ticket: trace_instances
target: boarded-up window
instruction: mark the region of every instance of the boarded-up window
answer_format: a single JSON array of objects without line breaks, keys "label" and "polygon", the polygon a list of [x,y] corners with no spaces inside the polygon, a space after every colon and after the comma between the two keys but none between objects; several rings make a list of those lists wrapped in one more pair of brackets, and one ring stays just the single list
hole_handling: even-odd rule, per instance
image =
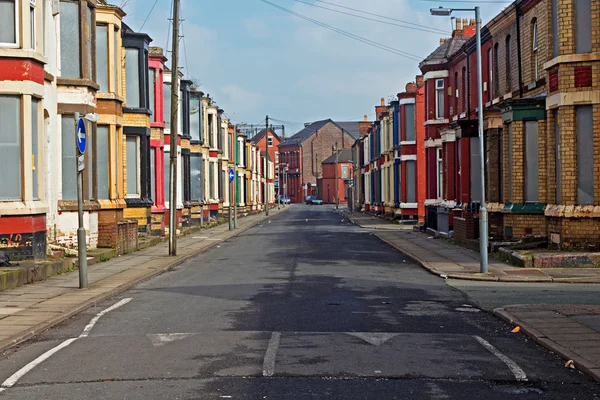
[{"label": "boarded-up window", "polygon": [[97,155],[98,177],[98,199],[109,199],[109,126],[103,125],[98,125],[97,130]]},{"label": "boarded-up window", "polygon": [[576,53],[580,54],[583,53],[590,53],[592,50],[592,17],[591,0],[575,0],[574,4],[575,18],[575,37]]},{"label": "boarded-up window", "polygon": [[140,165],[139,142],[139,136],[126,136],[126,173],[127,193],[128,197],[140,197]]},{"label": "boarded-up window", "polygon": [[209,198],[211,199],[215,199],[215,163],[211,162],[209,164]]},{"label": "boarded-up window", "polygon": [[537,202],[539,197],[538,190],[538,170],[539,166],[538,161],[538,121],[527,121],[525,124],[525,202]]},{"label": "boarded-up window", "polygon": [[191,200],[194,201],[203,200],[204,197],[203,192],[203,178],[201,173],[202,169],[202,156],[199,154],[190,154],[190,164],[191,194]]},{"label": "boarded-up window", "polygon": [[61,129],[62,133],[61,157],[62,159],[62,174],[61,178],[62,182],[62,200],[76,200],[77,198],[76,167],[75,131],[74,122],[74,117],[70,115],[62,115]]},{"label": "boarded-up window", "polygon": [[108,57],[108,25],[96,25],[96,36],[97,40],[96,45],[96,69],[97,77],[96,81],[100,87],[99,92],[109,92],[108,83],[108,64],[109,66]]},{"label": "boarded-up window", "polygon": [[[0,200],[22,200],[22,195],[21,189],[22,183],[21,137],[21,98],[18,96],[3,96],[0,96],[0,167],[4,173],[0,174]],[[74,139],[72,136],[71,144],[74,152]],[[76,168],[73,160],[72,169]]]},{"label": "boarded-up window", "polygon": [[479,137],[469,137],[470,145],[470,175],[471,197],[471,202],[482,202],[481,189],[481,159],[479,149]]},{"label": "boarded-up window", "polygon": [[406,172],[406,203],[416,203],[416,183],[415,185],[416,180],[415,161],[411,160],[405,162]]},{"label": "boarded-up window", "polygon": [[559,30],[558,25],[559,27],[558,18],[558,0],[551,0],[552,27],[552,57],[557,57],[559,53]]},{"label": "boarded-up window", "polygon": [[165,204],[168,204],[170,201],[170,152],[167,150],[165,150],[164,155],[164,165],[163,172],[164,188]]},{"label": "boarded-up window", "polygon": [[167,82],[163,82],[163,100],[164,120],[166,129],[170,129],[171,119],[171,84]]},{"label": "boarded-up window", "polygon": [[32,183],[32,190],[33,200],[39,200],[39,183],[40,165],[39,142],[40,127],[39,120],[39,106],[40,102],[39,99],[32,98],[31,122],[32,126]]},{"label": "boarded-up window", "polygon": [[407,104],[403,107],[405,107],[405,135],[406,141],[415,141],[415,104]]},{"label": "boarded-up window", "polygon": [[156,70],[153,68],[149,68],[148,71],[149,96],[149,108],[152,115],[150,119],[154,122],[158,122],[155,107],[155,94],[156,74]]},{"label": "boarded-up window", "polygon": [[61,76],[64,78],[82,78],[81,65],[81,58],[80,41],[81,37],[80,32],[79,2],[60,1],[60,34]]},{"label": "boarded-up window", "polygon": [[200,141],[201,139],[202,118],[201,107],[201,100],[199,95],[191,95],[190,100],[190,132],[191,140],[196,141]]},{"label": "boarded-up window", "polygon": [[513,202],[513,176],[512,171],[513,157],[512,142],[513,144],[512,131],[512,124],[508,125],[507,135],[508,155],[507,153],[508,159],[507,171],[508,173],[508,202],[511,203]]},{"label": "boarded-up window", "polygon": [[126,54],[126,64],[125,68],[126,72],[126,106],[130,108],[136,108],[140,107],[140,81],[139,58],[139,50],[135,48],[127,48],[125,52]]},{"label": "boarded-up window", "polygon": [[556,161],[555,168],[556,180],[555,178],[556,186],[556,204],[560,204],[561,200],[561,153],[560,155],[561,147],[561,143],[558,110],[553,110],[554,122],[554,132],[556,145],[555,150],[555,157]]},{"label": "boarded-up window", "polygon": [[153,200],[153,204],[156,205],[157,200],[156,191],[156,148],[151,146],[150,153],[150,193],[149,197]]},{"label": "boarded-up window", "polygon": [[15,8],[16,0],[0,0],[0,43],[7,44],[16,44],[17,33],[16,28],[16,10]]},{"label": "boarded-up window", "polygon": [[577,155],[577,176],[578,180],[577,203],[583,205],[592,205],[594,202],[594,156],[593,135],[592,106],[576,106],[576,115]]}]

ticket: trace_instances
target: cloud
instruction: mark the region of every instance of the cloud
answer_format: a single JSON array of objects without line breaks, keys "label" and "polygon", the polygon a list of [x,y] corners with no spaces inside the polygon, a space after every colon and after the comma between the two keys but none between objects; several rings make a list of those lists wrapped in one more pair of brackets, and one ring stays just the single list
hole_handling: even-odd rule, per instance
[{"label": "cloud", "polygon": [[226,103],[228,108],[227,112],[230,116],[234,113],[237,115],[255,115],[264,105],[265,101],[265,97],[260,93],[249,90],[237,84],[230,83],[221,87],[218,91],[223,98],[215,97],[216,103]]},{"label": "cloud", "polygon": [[257,18],[246,18],[241,22],[246,31],[251,37],[256,38],[264,38],[268,36],[270,32],[268,27],[266,23],[263,19]]}]

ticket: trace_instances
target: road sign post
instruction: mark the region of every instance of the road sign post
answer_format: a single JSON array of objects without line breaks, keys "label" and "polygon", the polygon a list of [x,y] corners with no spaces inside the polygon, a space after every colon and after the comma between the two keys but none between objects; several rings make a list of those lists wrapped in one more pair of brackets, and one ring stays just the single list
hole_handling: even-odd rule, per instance
[{"label": "road sign post", "polygon": [[235,199],[234,187],[233,183],[235,179],[235,172],[233,168],[229,168],[228,175],[230,189],[229,192],[230,193],[229,198],[229,230],[233,230],[234,220],[233,222],[232,215],[233,204],[235,201],[234,197]]},{"label": "road sign post", "polygon": [[79,272],[79,288],[83,289],[88,287],[87,261],[86,246],[86,232],[84,227],[83,214],[83,172],[85,168],[85,152],[87,143],[86,126],[84,119],[80,117],[80,114],[76,112],[74,116],[75,122],[75,135],[77,159],[77,189],[78,211],[78,228],[77,233]]}]

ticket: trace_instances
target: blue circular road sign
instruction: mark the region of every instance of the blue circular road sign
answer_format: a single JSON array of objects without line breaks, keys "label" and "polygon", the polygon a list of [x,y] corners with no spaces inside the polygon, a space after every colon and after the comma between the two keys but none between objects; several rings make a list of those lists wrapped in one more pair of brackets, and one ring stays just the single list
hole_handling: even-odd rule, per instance
[{"label": "blue circular road sign", "polygon": [[80,118],[78,122],[77,133],[77,145],[80,153],[85,153],[86,147],[86,126],[85,122],[83,118]]},{"label": "blue circular road sign", "polygon": [[232,183],[234,181],[235,177],[235,173],[232,167],[231,169],[230,167],[229,172],[229,182]]}]

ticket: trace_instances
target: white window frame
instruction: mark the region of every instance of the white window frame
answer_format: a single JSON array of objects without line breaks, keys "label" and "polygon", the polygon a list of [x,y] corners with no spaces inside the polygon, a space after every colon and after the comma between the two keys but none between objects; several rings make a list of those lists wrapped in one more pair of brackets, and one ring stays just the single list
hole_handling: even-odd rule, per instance
[{"label": "white window frame", "polygon": [[[139,135],[125,135],[126,139],[132,137],[136,139],[136,143],[137,171],[136,175],[137,179],[137,183],[138,193],[130,193],[130,189],[128,186],[127,189],[126,198],[141,198],[141,151],[140,147],[141,141]],[[124,151],[127,152],[127,145]],[[127,177],[125,177],[125,181],[127,181]],[[129,168],[129,165],[126,166]]]},{"label": "white window frame", "polygon": [[537,82],[539,75],[538,52],[538,25],[537,20],[536,20],[533,25],[532,32],[532,49],[534,57],[534,81]]},{"label": "white window frame", "polygon": [[442,151],[442,147],[436,149],[436,184],[437,198],[442,200],[443,194],[443,166]]},{"label": "white window frame", "polygon": [[444,119],[444,105],[442,101],[442,108],[440,111],[439,96],[439,92],[441,92],[443,99],[445,87],[444,80],[445,79],[436,79],[435,95],[436,115],[436,119]]},{"label": "white window frame", "polygon": [[[37,19],[36,0],[30,0],[30,36],[31,34],[30,42],[30,46],[32,50],[36,51],[37,49],[37,36],[36,38],[37,32]],[[33,21],[31,21],[31,13],[33,10]]]},{"label": "white window frame", "polygon": [[20,46],[20,15],[19,11],[20,7],[20,1],[18,0],[12,0],[15,4],[15,17],[14,15],[15,23],[15,43],[4,42],[0,42],[0,47],[5,48],[19,48]]},{"label": "white window frame", "polygon": [[267,143],[268,147],[273,147],[273,137],[271,136],[267,136]]}]

